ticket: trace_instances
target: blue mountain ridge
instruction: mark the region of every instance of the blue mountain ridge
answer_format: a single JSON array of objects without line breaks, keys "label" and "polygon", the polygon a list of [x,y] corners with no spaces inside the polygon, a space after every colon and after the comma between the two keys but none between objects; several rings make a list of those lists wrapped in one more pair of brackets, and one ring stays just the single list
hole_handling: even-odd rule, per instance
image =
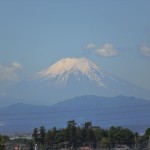
[{"label": "blue mountain ridge", "polygon": [[2,133],[31,132],[35,127],[39,127],[43,125],[48,129],[55,127],[60,128],[66,127],[68,120],[74,120],[80,125],[87,121],[92,121],[93,125],[99,126],[103,128],[108,128],[111,126],[122,126],[130,128],[133,130],[142,133],[148,127],[150,127],[150,122],[149,118],[150,114],[150,100],[146,100],[133,97],[122,96],[110,97],[100,97],[91,95],[82,96],[73,98],[50,106],[39,105],[35,105],[19,103],[8,106],[0,109],[0,132]]}]

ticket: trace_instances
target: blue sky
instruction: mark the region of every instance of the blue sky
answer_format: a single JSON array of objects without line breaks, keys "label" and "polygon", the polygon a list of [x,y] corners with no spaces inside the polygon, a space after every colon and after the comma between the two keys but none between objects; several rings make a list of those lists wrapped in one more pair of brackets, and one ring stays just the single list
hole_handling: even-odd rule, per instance
[{"label": "blue sky", "polygon": [[128,0],[83,0],[50,0],[27,0],[23,1],[17,0],[8,0],[6,1],[0,1],[0,84],[2,84],[19,80],[20,76],[18,73],[21,69],[24,74],[32,75],[49,66],[60,59],[66,57],[86,57],[90,59],[98,65],[102,67],[106,70],[124,79],[150,90],[150,21],[150,0],[138,0],[134,1]]}]

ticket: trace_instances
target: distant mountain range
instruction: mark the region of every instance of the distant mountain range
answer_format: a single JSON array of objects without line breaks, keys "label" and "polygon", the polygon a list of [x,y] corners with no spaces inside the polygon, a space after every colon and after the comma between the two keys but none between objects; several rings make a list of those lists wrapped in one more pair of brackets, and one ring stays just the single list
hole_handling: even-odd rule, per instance
[{"label": "distant mountain range", "polygon": [[33,104],[43,104],[47,105],[54,104],[57,102],[60,102],[66,99],[69,99],[73,97],[85,95],[93,95],[110,97],[119,95],[139,97],[138,98],[150,99],[150,91],[149,91],[119,78],[107,72],[103,69],[95,64],[91,61],[85,58],[63,58],[46,69],[43,70],[34,75],[32,79],[28,80],[23,80],[5,88],[5,96],[0,96],[1,107],[6,105],[15,103],[22,102]]},{"label": "distant mountain range", "polygon": [[[47,128],[51,128],[55,126],[60,127],[66,126],[66,122],[73,119],[77,121],[80,125],[86,121],[92,121],[94,125],[99,125],[106,128],[112,125],[118,125],[131,127],[135,130],[142,132],[146,127],[150,125],[148,118],[150,114],[150,91],[123,80],[107,72],[100,67],[99,67],[91,61],[85,58],[64,58],[47,68],[35,74],[33,78],[28,80],[23,80],[5,87],[5,91],[3,95],[0,96],[0,132],[5,132],[30,131],[34,128],[44,124]],[[83,95],[97,95],[95,96],[81,96]],[[117,96],[119,95],[125,95],[123,96]],[[30,105],[35,104],[37,105]]]},{"label": "distant mountain range", "polygon": [[91,121],[95,126],[99,126],[103,128],[107,128],[111,126],[122,126],[127,127],[135,131],[142,133],[146,128],[150,127],[150,122],[149,118],[150,114],[150,100],[146,100],[133,97],[120,96],[112,97],[101,97],[89,95],[85,96],[77,97],[56,104],[51,106],[32,105],[28,104],[19,103],[8,106],[0,109],[0,133],[6,133],[23,132],[32,131],[34,127],[38,127],[42,125],[49,129],[55,126],[59,128],[60,127],[66,127],[68,121],[73,119],[80,125],[87,121]]}]

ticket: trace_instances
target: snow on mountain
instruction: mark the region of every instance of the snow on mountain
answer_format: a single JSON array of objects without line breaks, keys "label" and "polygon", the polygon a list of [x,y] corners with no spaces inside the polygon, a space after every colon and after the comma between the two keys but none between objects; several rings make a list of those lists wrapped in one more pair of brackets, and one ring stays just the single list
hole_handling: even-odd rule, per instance
[{"label": "snow on mountain", "polygon": [[[115,96],[120,95],[133,96],[143,98],[148,98],[149,100],[150,96],[149,91],[135,85],[119,78],[105,71],[100,67],[99,67],[91,61],[86,58],[63,58],[46,69],[41,71],[36,74],[36,81],[41,84],[37,86],[41,88],[39,89],[40,94],[43,90],[45,93],[44,97],[45,96],[49,94],[52,98],[49,99],[63,99],[70,98],[75,96],[91,94],[91,95],[106,96]],[[51,94],[48,93],[50,92]]]},{"label": "snow on mountain", "polygon": [[61,86],[66,85],[67,81],[71,75],[74,75],[77,79],[79,81],[81,80],[81,76],[85,76],[91,81],[92,81],[96,82],[98,86],[106,86],[102,79],[106,77],[113,78],[101,68],[96,65],[91,61],[85,58],[64,58],[59,61],[51,66],[49,68],[42,71],[37,74],[39,78],[43,78],[41,79],[46,80],[57,78],[56,84]]}]

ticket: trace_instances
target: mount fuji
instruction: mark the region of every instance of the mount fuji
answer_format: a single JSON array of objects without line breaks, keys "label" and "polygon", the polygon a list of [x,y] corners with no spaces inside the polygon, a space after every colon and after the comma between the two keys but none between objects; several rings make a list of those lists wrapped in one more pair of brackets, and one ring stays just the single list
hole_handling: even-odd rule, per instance
[{"label": "mount fuji", "polygon": [[45,69],[41,71],[36,74],[36,81],[42,85],[42,87],[46,87],[52,97],[53,94],[55,99],[66,99],[77,96],[86,95],[109,96],[115,96],[119,95],[132,96],[141,98],[150,99],[150,92],[147,90],[121,79],[107,72],[103,69],[95,64],[93,62],[86,58],[63,58],[46,69]]},{"label": "mount fuji", "polygon": [[46,69],[42,70],[35,74],[33,78],[29,80],[25,80],[17,83],[18,84],[13,85],[7,89],[7,94],[10,96],[8,101],[6,97],[2,98],[0,97],[1,101],[6,105],[5,102],[12,104],[18,102],[23,102],[31,104],[35,104],[52,105],[67,99],[70,99],[77,96],[90,95],[112,97],[120,95],[136,97],[139,98],[150,99],[150,91],[147,90],[121,79],[110,73],[106,71],[101,67],[99,67],[87,58],[63,58]]},{"label": "mount fuji", "polygon": [[82,77],[84,77],[88,79],[89,81],[94,83],[98,85],[96,86],[104,87],[106,86],[103,79],[106,78],[114,80],[114,78],[103,70],[104,69],[100,68],[94,64],[94,63],[89,60],[85,58],[66,58],[62,59],[53,65],[49,67],[49,68],[38,73],[37,74],[39,77],[40,78],[46,81],[53,79],[56,80],[56,85],[61,86],[65,86],[70,78],[74,76],[74,77],[78,82],[82,82]]}]

